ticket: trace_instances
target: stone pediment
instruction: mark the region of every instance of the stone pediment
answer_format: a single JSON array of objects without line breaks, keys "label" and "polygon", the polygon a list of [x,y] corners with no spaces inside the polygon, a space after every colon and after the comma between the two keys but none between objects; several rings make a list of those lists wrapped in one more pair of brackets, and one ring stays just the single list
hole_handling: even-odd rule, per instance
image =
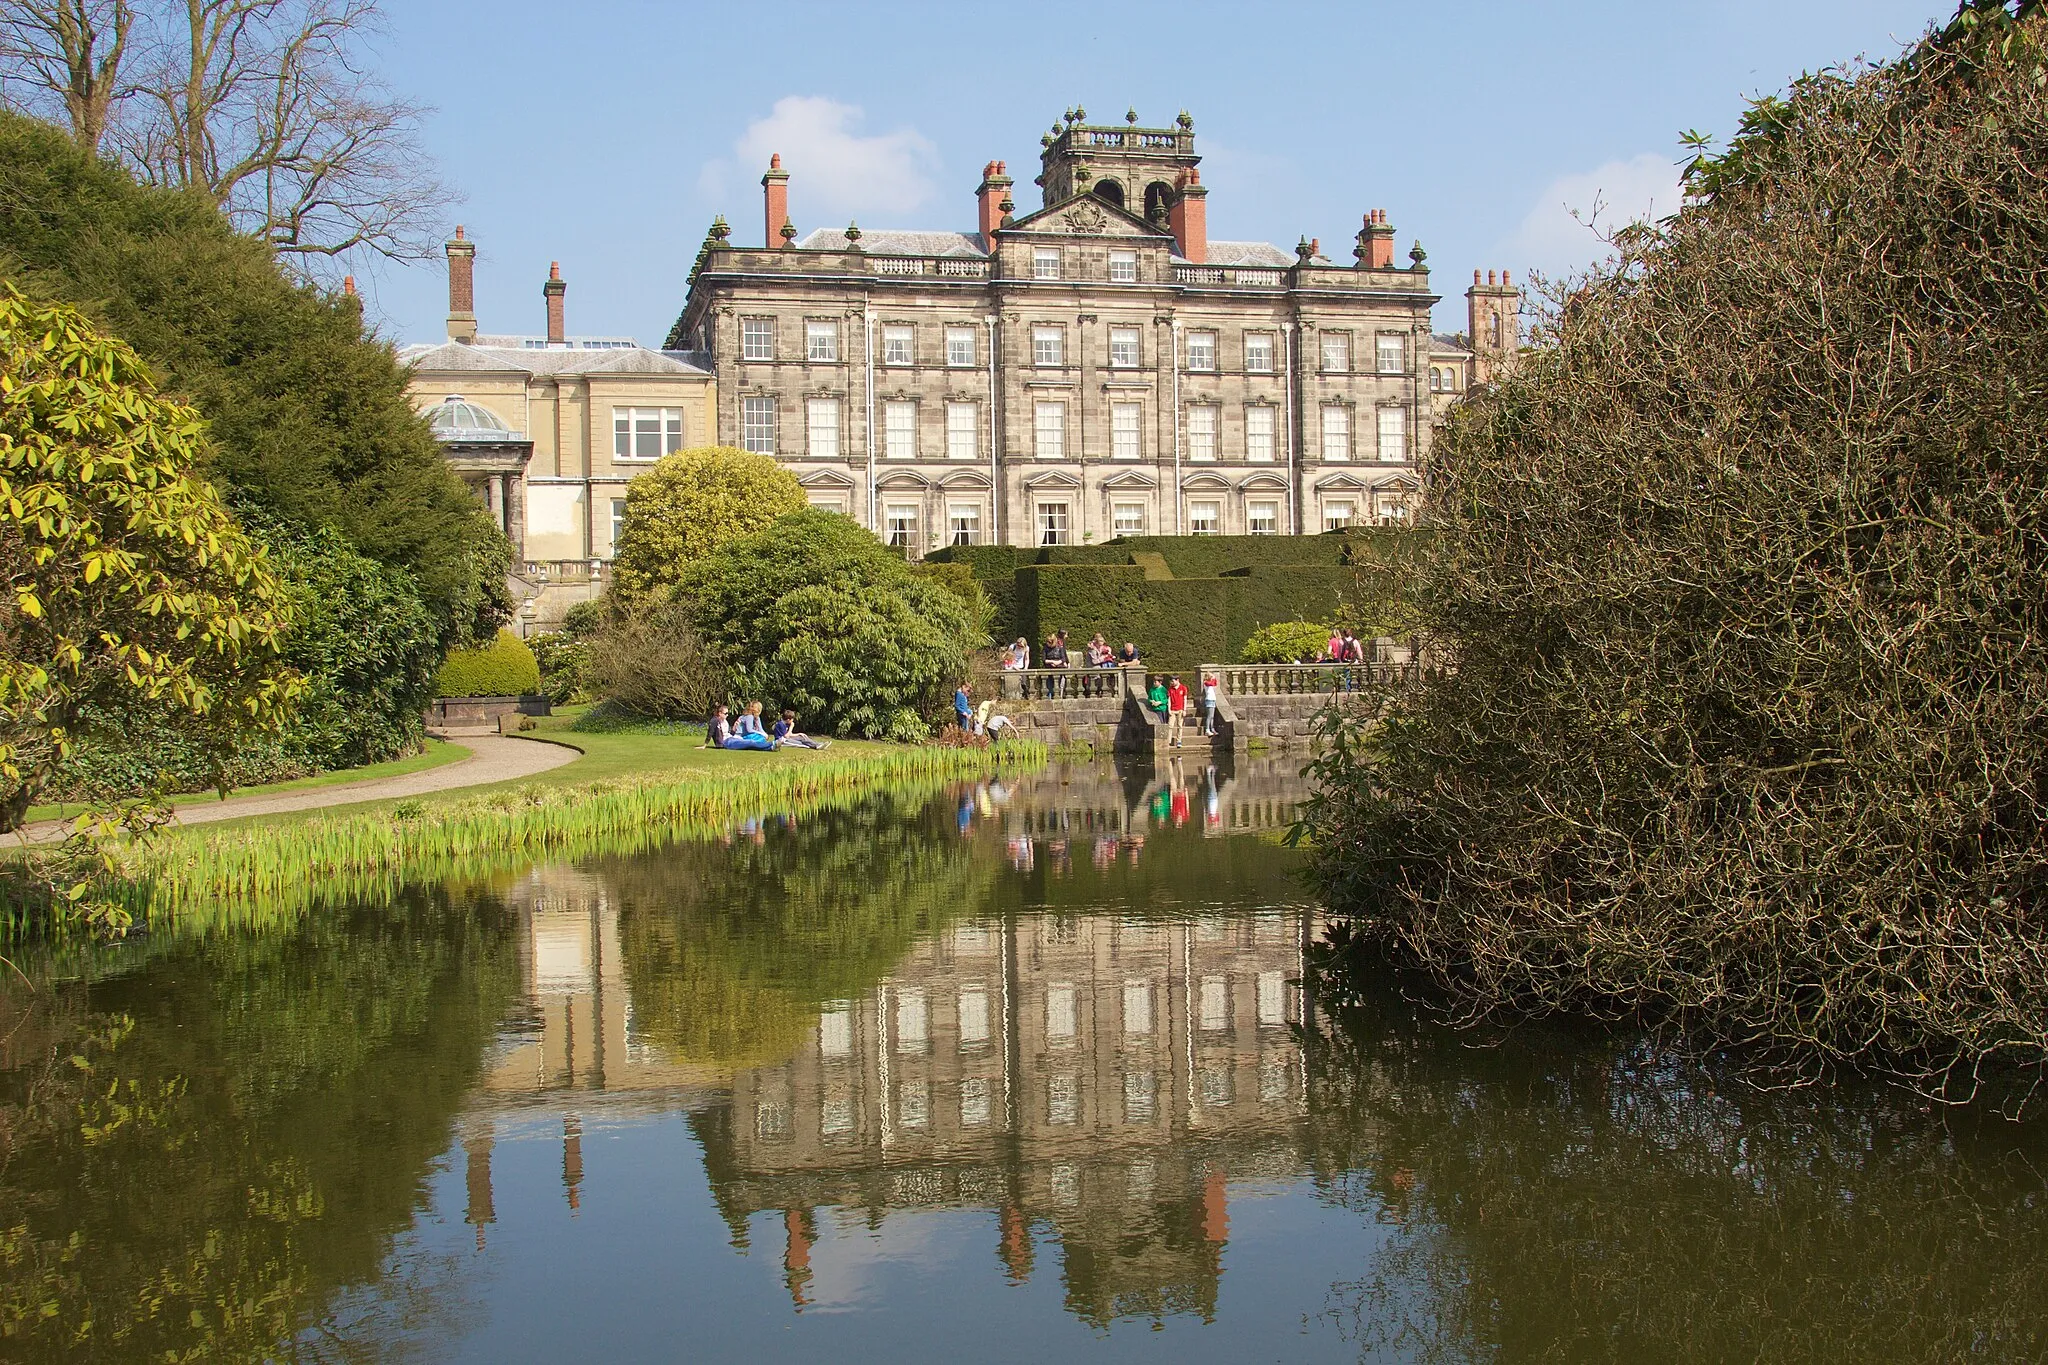
[{"label": "stone pediment", "polygon": [[819,488],[842,489],[849,489],[855,486],[855,480],[845,474],[829,469],[813,470],[798,477],[799,485],[809,489]]},{"label": "stone pediment", "polygon": [[1171,243],[1171,234],[1126,211],[1090,194],[1083,194],[1017,219],[997,233],[1013,232],[1106,238],[1142,239]]}]

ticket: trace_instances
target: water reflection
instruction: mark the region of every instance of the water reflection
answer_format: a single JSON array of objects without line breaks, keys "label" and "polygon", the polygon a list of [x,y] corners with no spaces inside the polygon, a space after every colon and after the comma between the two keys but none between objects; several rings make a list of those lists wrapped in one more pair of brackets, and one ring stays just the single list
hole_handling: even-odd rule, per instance
[{"label": "water reflection", "polygon": [[2048,1348],[2048,1145],[2040,1125],[1937,1112],[1875,1085],[1764,1095],[1709,1067],[1661,1060],[1640,1036],[1525,1030],[1498,1037],[1448,1033],[1388,990],[1337,1020],[1298,992],[1303,940],[1319,928],[1278,838],[1299,791],[1285,765],[1188,765],[1143,771],[1075,764],[1026,779],[839,802],[644,854],[548,866],[311,918],[274,933],[137,943],[101,980],[0,996],[0,1359],[216,1359],[955,1358],[1514,1360],[2025,1360]]}]

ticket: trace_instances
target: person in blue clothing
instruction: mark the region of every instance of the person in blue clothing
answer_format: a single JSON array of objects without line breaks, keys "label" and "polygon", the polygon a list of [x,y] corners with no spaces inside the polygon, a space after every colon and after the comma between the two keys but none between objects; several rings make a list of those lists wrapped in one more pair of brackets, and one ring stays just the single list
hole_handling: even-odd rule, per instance
[{"label": "person in blue clothing", "polygon": [[970,698],[970,686],[964,680],[956,689],[953,699],[953,704],[956,715],[956,723],[961,731],[971,734],[971,723],[973,710]]},{"label": "person in blue clothing", "polygon": [[830,741],[821,741],[813,739],[796,728],[796,712],[786,708],[771,728],[771,736],[779,747],[799,747],[821,750],[829,746]]},{"label": "person in blue clothing", "polygon": [[749,704],[734,721],[731,736],[725,740],[722,747],[731,750],[751,750],[770,751],[776,747],[775,742],[766,732],[760,720],[762,704],[756,701]]}]

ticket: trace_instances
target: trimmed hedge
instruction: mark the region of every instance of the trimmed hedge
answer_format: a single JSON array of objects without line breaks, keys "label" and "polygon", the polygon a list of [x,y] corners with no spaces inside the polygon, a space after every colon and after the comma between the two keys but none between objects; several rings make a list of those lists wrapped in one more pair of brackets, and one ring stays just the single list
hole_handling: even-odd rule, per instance
[{"label": "trimmed hedge", "polygon": [[[994,546],[945,547],[926,560],[969,566],[997,609],[994,633],[1001,639],[1027,638],[1035,643],[1062,627],[1077,641],[1100,630],[1113,643],[1136,642],[1149,661],[1177,670],[1235,659],[1254,631],[1269,624],[1300,619],[1334,620],[1376,635],[1394,629],[1387,610],[1417,534],[1402,528],[1371,528],[1314,536],[1236,536],[1132,537],[1097,546],[1024,547]],[[1137,557],[1167,565],[1174,578],[1149,580]]]},{"label": "trimmed hedge", "polygon": [[491,645],[480,649],[451,651],[435,679],[433,695],[437,698],[458,697],[519,696],[537,694],[540,684],[539,664],[531,649],[508,629],[501,629]]}]

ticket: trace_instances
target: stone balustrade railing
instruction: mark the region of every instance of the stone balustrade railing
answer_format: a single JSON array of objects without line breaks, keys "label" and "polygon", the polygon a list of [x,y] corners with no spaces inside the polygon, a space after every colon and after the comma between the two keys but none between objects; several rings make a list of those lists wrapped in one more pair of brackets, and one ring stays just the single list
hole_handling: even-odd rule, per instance
[{"label": "stone balustrade railing", "polygon": [[[1202,679],[1215,676],[1225,697],[1316,695],[1412,682],[1420,676],[1416,664],[1375,662],[1344,664],[1207,664],[1178,674],[1199,703]],[[1078,665],[1065,669],[1035,668],[1002,672],[1001,696],[1009,700],[1112,700],[1128,694],[1142,698],[1154,683],[1165,684],[1174,674],[1140,666],[1095,668]]]}]

